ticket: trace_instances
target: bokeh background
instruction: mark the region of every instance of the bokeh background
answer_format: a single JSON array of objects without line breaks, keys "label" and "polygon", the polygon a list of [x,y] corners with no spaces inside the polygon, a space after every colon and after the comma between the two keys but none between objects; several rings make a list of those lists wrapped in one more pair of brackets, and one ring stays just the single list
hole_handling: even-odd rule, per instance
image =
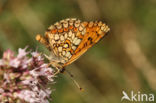
[{"label": "bokeh background", "polygon": [[[52,94],[53,103],[121,103],[122,92],[123,90],[130,94],[131,89],[132,90],[137,93],[139,91],[142,93],[152,93],[156,95],[156,55],[155,57],[156,49],[156,0],[0,0],[0,55],[4,51],[9,48],[17,52],[17,48],[23,48],[27,45],[34,50],[38,47],[38,51],[48,54],[48,52],[45,47],[36,41],[35,38],[36,34],[39,33],[44,34],[44,31],[52,24],[62,19],[74,17],[81,19],[82,21],[99,20],[107,23],[111,29],[107,36],[72,64],[66,68],[73,73],[79,84],[83,87],[84,91],[82,92],[76,87],[71,79],[68,75],[64,75],[60,74],[56,79],[56,84],[52,85],[55,90]],[[123,101],[126,103],[128,101]]]}]

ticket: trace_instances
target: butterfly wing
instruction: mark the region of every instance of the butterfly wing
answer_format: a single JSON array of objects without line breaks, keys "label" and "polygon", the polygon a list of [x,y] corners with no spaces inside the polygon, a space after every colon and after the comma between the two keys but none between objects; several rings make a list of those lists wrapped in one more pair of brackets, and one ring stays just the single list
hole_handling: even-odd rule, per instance
[{"label": "butterfly wing", "polygon": [[[56,57],[59,58],[60,62],[60,63],[64,64],[68,62],[71,58],[74,53],[74,52],[77,48],[83,37],[83,36],[84,35],[80,35],[83,31],[83,34],[85,33],[84,25],[81,25],[81,21],[77,19],[74,18],[62,20],[59,22],[55,23],[55,24],[50,26],[46,32],[45,34],[45,38],[47,41],[49,45],[49,49],[53,52]],[[78,38],[78,36],[81,36],[81,38]]]},{"label": "butterfly wing", "polygon": [[45,33],[45,35],[44,39],[48,45],[47,47],[49,48],[59,60],[63,67],[70,64],[77,59],[85,52],[102,38],[109,30],[108,26],[107,26],[101,22],[81,22],[80,20],[73,18],[69,18],[71,19],[65,19],[60,21],[49,27],[48,29]]},{"label": "butterfly wing", "polygon": [[88,22],[90,23],[86,22],[83,22],[82,25],[84,25],[84,26],[86,30],[86,31],[83,38],[82,39],[82,40],[77,48],[74,52],[74,55],[72,55],[71,59],[66,63],[63,65],[65,66],[70,64],[77,59],[83,54],[91,47],[95,44],[103,37],[104,37],[104,36],[109,30],[108,26],[107,26],[101,22]]}]

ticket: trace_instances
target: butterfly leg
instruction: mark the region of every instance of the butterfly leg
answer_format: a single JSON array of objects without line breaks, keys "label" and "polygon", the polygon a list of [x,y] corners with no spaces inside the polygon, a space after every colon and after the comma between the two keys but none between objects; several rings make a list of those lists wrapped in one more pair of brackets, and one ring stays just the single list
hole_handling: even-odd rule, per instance
[{"label": "butterfly leg", "polygon": [[60,73],[60,69],[56,67],[56,71],[57,70],[54,74],[54,76],[55,76]]},{"label": "butterfly leg", "polygon": [[56,65],[54,61],[52,61],[48,64],[48,68],[50,66],[52,66],[56,68],[56,70],[54,74],[54,76],[55,76],[61,72],[61,69],[57,66]]},{"label": "butterfly leg", "polygon": [[50,60],[52,60],[52,57],[50,57],[45,54],[44,53],[45,59],[46,57],[49,61],[52,61],[47,65],[49,66],[47,67],[52,66],[56,68],[56,72],[55,72],[54,76],[61,72],[62,72],[62,70],[58,68],[62,68],[58,65],[57,64],[57,63],[53,61]]},{"label": "butterfly leg", "polygon": [[50,56],[46,56],[48,55],[44,54],[45,58],[47,58],[50,62],[52,59],[52,57]]}]

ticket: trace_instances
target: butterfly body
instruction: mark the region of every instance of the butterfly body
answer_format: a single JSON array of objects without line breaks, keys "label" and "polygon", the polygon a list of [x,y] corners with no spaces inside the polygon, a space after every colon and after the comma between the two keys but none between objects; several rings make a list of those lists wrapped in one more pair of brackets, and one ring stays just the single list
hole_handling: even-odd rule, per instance
[{"label": "butterfly body", "polygon": [[44,36],[38,35],[37,34],[36,39],[47,47],[54,55],[57,59],[56,60],[52,60],[52,63],[50,64],[54,65],[59,68],[63,68],[68,65],[75,61],[77,59],[83,54],[91,47],[95,44],[110,30],[108,26],[105,24],[104,23],[95,21],[96,22],[90,21],[92,22],[81,22],[80,20],[73,18],[68,18],[70,19],[65,19],[50,26],[45,33],[45,35]]}]

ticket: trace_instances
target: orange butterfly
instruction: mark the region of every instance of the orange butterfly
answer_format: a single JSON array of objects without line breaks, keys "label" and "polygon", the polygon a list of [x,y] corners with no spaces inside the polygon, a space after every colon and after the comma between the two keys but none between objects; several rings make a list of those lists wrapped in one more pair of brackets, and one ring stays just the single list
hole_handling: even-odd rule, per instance
[{"label": "orange butterfly", "polygon": [[83,54],[91,47],[98,42],[101,38],[105,36],[108,31],[110,30],[108,26],[100,21],[101,22],[94,21],[96,22],[90,21],[92,22],[82,22],[79,20],[75,18],[70,18],[62,20],[60,22],[56,22],[55,24],[50,26],[47,31],[46,31],[44,36],[38,35],[36,36],[36,40],[45,45],[54,55],[54,59],[51,59],[51,63],[50,64],[58,69],[59,70],[55,73],[58,73],[66,66],[70,64],[80,57]]}]

